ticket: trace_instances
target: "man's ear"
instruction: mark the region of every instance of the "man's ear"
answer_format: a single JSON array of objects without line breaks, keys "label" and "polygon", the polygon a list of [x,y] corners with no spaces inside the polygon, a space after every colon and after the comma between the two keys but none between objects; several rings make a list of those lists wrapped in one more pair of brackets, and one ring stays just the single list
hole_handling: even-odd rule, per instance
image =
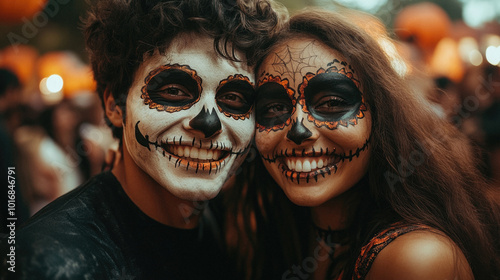
[{"label": "man's ear", "polygon": [[110,121],[115,127],[122,127],[123,125],[123,113],[120,107],[117,105],[113,96],[109,90],[105,90],[103,98],[104,99],[105,109],[105,113],[107,117]]}]

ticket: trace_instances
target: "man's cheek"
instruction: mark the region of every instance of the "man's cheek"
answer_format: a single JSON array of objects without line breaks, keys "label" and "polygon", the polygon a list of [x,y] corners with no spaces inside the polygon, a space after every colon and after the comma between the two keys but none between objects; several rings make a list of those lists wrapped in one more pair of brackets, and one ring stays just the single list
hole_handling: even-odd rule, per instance
[{"label": "man's cheek", "polygon": [[252,140],[254,136],[255,131],[254,126],[255,128],[255,123],[253,119],[242,120],[238,120],[226,119],[224,122],[224,129],[231,133],[230,134],[234,135],[235,140],[239,142],[244,144],[244,146],[248,145]]}]

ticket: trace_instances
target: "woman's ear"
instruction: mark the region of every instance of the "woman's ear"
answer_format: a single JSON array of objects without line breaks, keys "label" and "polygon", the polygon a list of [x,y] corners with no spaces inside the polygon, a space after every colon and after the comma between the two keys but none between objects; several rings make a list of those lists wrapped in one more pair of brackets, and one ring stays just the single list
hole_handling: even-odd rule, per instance
[{"label": "woman's ear", "polygon": [[113,96],[109,90],[105,90],[103,98],[104,99],[105,109],[105,113],[107,117],[110,121],[115,127],[122,127],[123,125],[123,113],[120,107],[117,105]]}]

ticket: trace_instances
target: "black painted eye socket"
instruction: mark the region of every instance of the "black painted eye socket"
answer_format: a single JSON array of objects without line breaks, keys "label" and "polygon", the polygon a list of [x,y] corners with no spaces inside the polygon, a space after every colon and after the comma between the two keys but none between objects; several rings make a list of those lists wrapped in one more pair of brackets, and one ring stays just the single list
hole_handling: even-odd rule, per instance
[{"label": "black painted eye socket", "polygon": [[150,98],[154,103],[171,107],[183,106],[192,103],[199,98],[200,95],[198,82],[192,78],[189,74],[179,69],[167,69],[160,72],[151,78],[147,84],[146,89]]},{"label": "black painted eye socket", "polygon": [[337,121],[352,117],[356,115],[362,102],[362,94],[351,79],[342,74],[336,73],[322,73],[312,78],[304,90],[304,96],[306,105],[313,117],[321,121]]},{"label": "black painted eye socket", "polygon": [[259,87],[257,91],[256,110],[256,123],[262,126],[270,128],[279,125],[283,124],[291,117],[294,106],[292,100],[288,95],[282,85],[274,82],[268,82]]},{"label": "black painted eye socket", "polygon": [[244,80],[233,80],[226,83],[218,89],[216,96],[216,101],[219,107],[224,111],[230,114],[239,115],[243,114],[247,114],[251,109],[254,102],[255,96],[255,91],[253,86],[248,82]]},{"label": "black painted eye socket", "polygon": [[342,98],[337,96],[333,96],[326,94],[323,96],[320,94],[317,95],[322,96],[320,100],[313,102],[314,106],[312,110],[320,114],[334,114],[339,113],[346,112],[346,108],[352,107]]},{"label": "black painted eye socket", "polygon": [[149,91],[150,97],[154,100],[155,96],[159,98],[161,98],[171,102],[176,102],[183,103],[183,101],[189,100],[187,101],[193,100],[194,96],[193,95],[188,89],[181,85],[177,84],[169,84],[164,86],[157,90],[152,91]]}]

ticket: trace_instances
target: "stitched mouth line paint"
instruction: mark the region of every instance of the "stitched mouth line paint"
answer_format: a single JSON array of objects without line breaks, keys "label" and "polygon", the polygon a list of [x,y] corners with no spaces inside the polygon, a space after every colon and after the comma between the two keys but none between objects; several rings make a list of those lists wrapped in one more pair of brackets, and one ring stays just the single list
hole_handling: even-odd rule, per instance
[{"label": "stitched mouth line paint", "polygon": [[340,164],[346,162],[350,162],[355,158],[359,157],[361,152],[366,150],[371,139],[367,139],[362,147],[357,148],[355,151],[351,150],[347,153],[337,154],[335,148],[332,149],[326,148],[315,149],[314,146],[310,151],[294,149],[289,150],[287,149],[281,151],[270,156],[260,155],[264,160],[270,163],[277,163],[278,167],[286,178],[294,182],[300,183],[300,180],[305,180],[307,184],[308,182],[313,179],[317,182],[319,176],[325,177],[326,174],[330,175],[336,173]]},{"label": "stitched mouth line paint", "polygon": [[177,138],[173,137],[172,139],[151,141],[148,135],[143,135],[139,128],[139,120],[135,127],[135,133],[137,142],[151,151],[151,145],[156,150],[160,149],[161,154],[170,161],[175,161],[174,168],[185,167],[187,171],[190,168],[196,171],[206,171],[210,174],[213,172],[217,173],[220,169],[226,165],[228,159],[232,156],[238,157],[245,154],[250,149],[250,144],[246,148],[238,151],[233,151],[232,147],[224,143],[210,140],[209,142],[205,140],[193,138],[194,139],[185,139],[181,136]]}]

